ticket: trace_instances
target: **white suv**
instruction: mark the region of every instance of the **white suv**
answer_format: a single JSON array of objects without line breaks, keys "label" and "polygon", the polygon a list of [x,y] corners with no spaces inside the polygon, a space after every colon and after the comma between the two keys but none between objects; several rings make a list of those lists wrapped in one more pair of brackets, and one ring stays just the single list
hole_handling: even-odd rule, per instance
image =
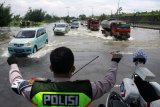
[{"label": "white suv", "polygon": [[64,35],[70,31],[70,27],[69,24],[65,23],[56,23],[54,27],[53,26],[54,35],[58,35],[59,34]]}]

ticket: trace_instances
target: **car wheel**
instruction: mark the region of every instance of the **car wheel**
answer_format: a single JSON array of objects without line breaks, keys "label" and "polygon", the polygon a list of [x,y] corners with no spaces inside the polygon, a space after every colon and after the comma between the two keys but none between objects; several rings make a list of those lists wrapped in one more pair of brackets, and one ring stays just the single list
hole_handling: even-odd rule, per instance
[{"label": "car wheel", "polygon": [[37,48],[38,47],[34,46],[33,51],[33,53],[36,53],[37,52]]},{"label": "car wheel", "polygon": [[46,39],[45,44],[48,44],[48,39]]}]

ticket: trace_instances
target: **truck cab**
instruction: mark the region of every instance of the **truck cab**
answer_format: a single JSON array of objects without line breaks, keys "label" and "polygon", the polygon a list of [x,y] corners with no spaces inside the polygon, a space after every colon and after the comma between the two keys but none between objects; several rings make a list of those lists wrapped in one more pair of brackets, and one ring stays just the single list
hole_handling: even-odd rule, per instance
[{"label": "truck cab", "polygon": [[117,39],[126,39],[130,38],[130,24],[127,23],[127,22],[119,20],[114,20],[116,19],[112,20],[105,20],[101,22],[101,25],[103,29],[102,30],[102,34],[105,34],[105,36],[110,36],[108,35],[113,36]]},{"label": "truck cab", "polygon": [[100,24],[98,19],[94,18],[90,18],[89,20],[88,18],[87,25],[88,29],[92,30],[99,31],[100,27]]}]

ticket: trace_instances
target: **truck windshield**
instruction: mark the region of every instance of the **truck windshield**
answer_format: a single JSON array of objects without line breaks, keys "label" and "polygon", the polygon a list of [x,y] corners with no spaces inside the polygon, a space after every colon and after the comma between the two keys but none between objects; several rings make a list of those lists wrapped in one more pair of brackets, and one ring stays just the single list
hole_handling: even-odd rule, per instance
[{"label": "truck windshield", "polygon": [[35,36],[35,31],[33,30],[28,30],[24,31],[21,31],[17,34],[15,38],[34,38]]},{"label": "truck windshield", "polygon": [[93,21],[90,23],[95,24],[99,24],[99,22],[97,21]]},{"label": "truck windshield", "polygon": [[130,24],[124,22],[122,23],[117,24],[117,27],[120,28],[130,28]]}]

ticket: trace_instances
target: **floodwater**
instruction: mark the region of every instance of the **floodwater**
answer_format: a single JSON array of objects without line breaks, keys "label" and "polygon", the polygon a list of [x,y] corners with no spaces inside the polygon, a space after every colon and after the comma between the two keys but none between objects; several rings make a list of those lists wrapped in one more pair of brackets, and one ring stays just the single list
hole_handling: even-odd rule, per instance
[{"label": "floodwater", "polygon": [[[76,29],[72,29],[69,33],[64,36],[55,36],[53,33],[52,27],[53,24],[45,25],[49,36],[49,43],[46,45],[36,53],[28,56],[29,57],[18,57],[18,64],[23,75],[24,79],[29,79],[33,77],[44,77],[52,79],[52,75],[49,71],[49,66],[50,64],[49,59],[49,55],[52,50],[58,47],[63,46],[70,47],[73,52],[75,56],[75,64],[76,70],[80,69],[84,65],[96,57],[99,56],[97,59],[84,68],[72,77],[72,80],[83,79],[88,79],[94,81],[102,79],[105,73],[109,67],[111,63],[110,61],[112,56],[111,56],[110,52],[116,51],[120,51],[124,54],[122,59],[119,65],[119,68],[117,76],[117,85],[121,84],[122,79],[126,77],[130,77],[134,71],[135,67],[132,61],[132,53],[139,49],[143,49],[147,52],[148,56],[148,60],[146,66],[148,68],[157,76],[155,80],[160,84],[160,78],[157,77],[160,76],[160,70],[159,72],[160,66],[160,34],[158,30],[154,30],[138,28],[131,28],[131,37],[126,41],[117,41],[112,37],[104,37],[101,33],[101,31],[90,31],[85,27],[81,26],[80,28]],[[1,95],[0,100],[0,105],[3,107],[33,107],[33,105],[28,102],[22,97],[18,96],[10,90],[10,85],[8,79],[9,66],[7,65],[6,61],[9,55],[7,50],[8,42],[3,42],[5,43],[0,43],[0,69],[1,74],[0,81],[0,91]],[[100,103],[104,104],[107,97],[106,93],[101,99],[97,100],[93,103],[91,107],[95,107]],[[21,28],[11,28],[12,34],[16,34]],[[5,101],[8,101],[7,104],[4,104]]]}]

